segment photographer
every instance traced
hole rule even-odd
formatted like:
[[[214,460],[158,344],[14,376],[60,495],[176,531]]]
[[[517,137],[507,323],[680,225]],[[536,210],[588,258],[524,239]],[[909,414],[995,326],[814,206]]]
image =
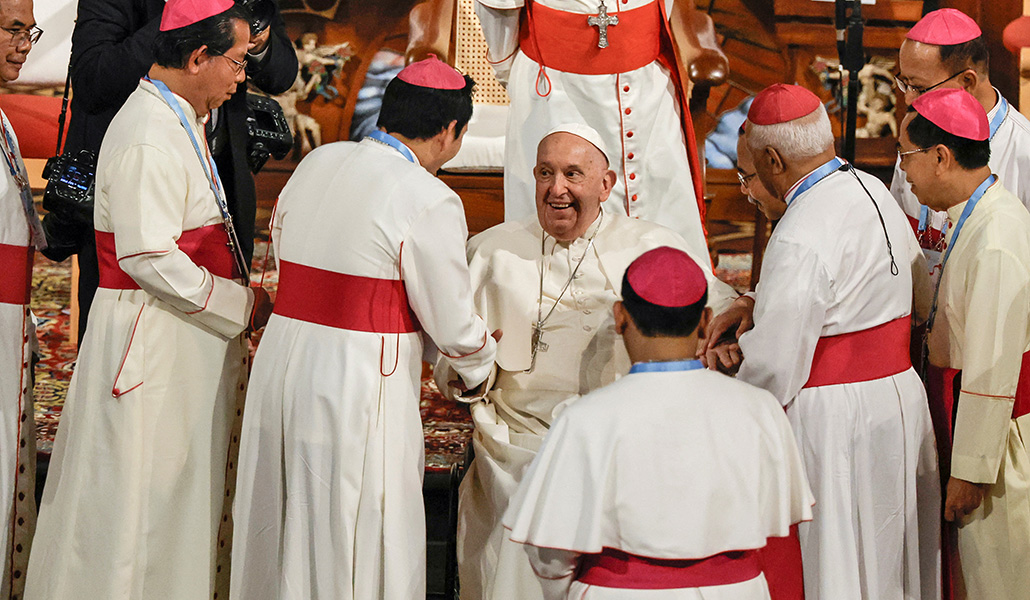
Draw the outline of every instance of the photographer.
[[[110,122],[154,62],[153,48],[165,0],[79,0],[76,25],[72,35],[71,80],[75,91],[64,152],[74,154],[86,149],[96,155]],[[240,243],[247,261],[252,257],[256,195],[253,180],[247,165],[246,85],[241,85],[230,99],[212,113],[207,125],[207,136],[227,195],[230,213],[240,234]],[[253,18],[246,64],[247,77],[258,88],[271,94],[283,93],[292,85],[298,70],[296,55],[275,0],[238,0],[258,16],[265,16],[265,27],[255,33]],[[92,223],[59,210],[45,217],[44,223],[50,248],[45,254],[53,260],[62,260],[75,253],[79,254],[79,342],[84,337],[89,310],[98,284],[98,268]]]

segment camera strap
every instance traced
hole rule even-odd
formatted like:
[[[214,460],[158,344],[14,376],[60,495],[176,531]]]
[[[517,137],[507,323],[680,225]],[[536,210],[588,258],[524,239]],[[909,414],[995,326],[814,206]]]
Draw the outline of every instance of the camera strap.
[[[48,246],[39,217],[34,204],[31,187],[23,161],[15,152],[15,144],[6,115],[3,115],[2,121],[3,133],[3,153],[10,174],[18,189],[30,232],[31,241],[35,248],[41,250],[46,249]]]
[[[249,274],[249,269],[244,258],[228,207],[226,197],[218,173],[217,167],[213,158],[203,151],[179,103],[166,85],[160,80],[144,77],[143,79],[155,85],[166,103],[176,114],[182,126],[188,134],[208,180],[211,189],[215,196],[229,239],[230,250],[233,254],[242,277],[247,278]]]

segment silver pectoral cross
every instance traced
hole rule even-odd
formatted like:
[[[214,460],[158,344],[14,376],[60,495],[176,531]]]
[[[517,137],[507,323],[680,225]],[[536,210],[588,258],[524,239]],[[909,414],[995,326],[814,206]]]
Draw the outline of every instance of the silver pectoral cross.
[[[548,349],[548,345],[542,341],[543,331],[543,326],[540,322],[534,324],[531,342],[532,350],[530,368],[526,372],[528,373],[534,371],[537,359],[538,352],[546,352]]]
[[[619,22],[619,17],[616,15],[608,15],[604,0],[601,0],[598,10],[598,16],[589,16],[587,20],[588,26],[598,27],[599,35],[598,47],[602,49],[609,46],[608,39],[608,34],[607,30],[609,25],[617,25]]]

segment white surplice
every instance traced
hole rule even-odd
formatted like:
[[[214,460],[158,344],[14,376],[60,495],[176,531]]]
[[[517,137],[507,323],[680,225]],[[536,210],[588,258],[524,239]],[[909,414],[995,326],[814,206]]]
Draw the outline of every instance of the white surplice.
[[[940,496],[935,445],[925,391],[913,368],[890,377],[855,383],[805,388],[818,338],[861,331],[910,315],[913,304],[913,279],[925,293],[926,266],[905,216],[882,183],[868,174],[857,172],[881,211],[899,272],[893,277],[884,232],[874,204],[851,172],[836,171],[792,199],[768,243],[754,310],[754,328],[739,339],[744,358],[738,377],[773,393],[787,409],[816,500],[813,520],[799,527],[807,598],[842,600],[869,598],[933,600],[940,597],[939,511]]]
[[[3,500],[0,539],[0,549],[4,554],[3,573],[0,577],[0,598],[21,597],[36,515],[35,499],[36,446],[32,386],[32,343],[36,334],[27,305],[21,302],[7,303],[0,301],[0,496]],[[11,173],[7,162],[3,161],[0,165],[0,241],[5,253],[27,255],[32,245],[27,217],[18,185]],[[15,168],[25,174],[14,132],[1,110],[2,125],[11,135],[14,144],[11,150],[15,160]],[[24,290],[6,289],[4,293],[23,297]],[[33,210],[30,218],[38,218]]]
[[[569,122],[585,123],[598,131],[605,145],[613,170],[619,175],[608,205],[622,214],[659,223],[681,234],[693,256],[706,256],[708,251],[702,228],[686,147],[695,140],[685,141],[675,91],[667,69],[657,61],[629,72],[600,75],[583,75],[545,68],[551,91],[545,96],[536,93],[540,65],[518,50],[520,11],[527,0],[477,0],[476,10],[489,46],[488,56],[500,81],[505,83],[511,102],[505,141],[504,188],[506,221],[518,221],[535,216],[533,170],[538,142],[554,127]],[[598,14],[598,0],[532,0],[535,5],[583,15],[583,27],[587,29],[586,16]],[[607,3],[610,15],[652,4],[657,0],[620,0]],[[674,2],[666,1],[666,19]]]
[[[623,274],[630,263],[646,251],[663,245],[687,250],[682,238],[670,229],[605,210],[583,236],[567,244],[545,235],[536,218],[501,224],[471,238],[468,253],[477,312],[485,318],[491,330],[499,328],[505,332],[498,345],[496,372],[488,395],[471,406],[475,428],[473,446],[476,456],[460,487],[458,526],[458,556],[462,598],[469,600],[487,598],[532,599],[542,593],[522,548],[504,538],[501,517],[561,404],[609,383],[630,369],[629,359],[614,326],[612,306],[620,297]],[[709,304],[718,310],[732,302],[735,292],[712,275],[706,255],[693,256],[709,278]],[[546,323],[533,372],[524,372],[532,366],[532,332],[541,306],[544,317],[558,301],[556,309]],[[585,252],[584,261],[559,302],[559,295]],[[436,378],[443,390],[451,375],[438,368]],[[541,295],[541,267],[545,268]]]
[[[253,304],[253,293],[238,282],[218,277],[193,262],[175,243],[183,232],[223,222],[203,166],[179,120],[151,82],[142,81],[115,117],[98,157],[95,206],[95,228],[114,235],[118,266],[143,289],[98,289],[59,427],[43,497],[25,591],[26,600],[104,599],[109,600],[192,600],[227,594],[228,563],[220,561],[229,544],[227,503],[233,493],[226,466],[237,401],[245,385],[247,359],[243,335]],[[204,123],[185,99],[175,97],[198,139],[202,140]]]
[[[989,164],[993,173],[997,175],[1004,187],[1019,198],[1023,205],[1030,209],[1030,122],[1016,107],[1009,103],[1006,115],[990,141],[991,154]],[[899,203],[913,225],[917,224],[921,214],[921,205],[907,182],[899,160],[896,164],[890,188],[891,193]],[[929,210],[929,227],[939,232],[947,219],[947,212]],[[999,100],[988,114],[988,121],[993,122],[1002,106],[1000,91],[995,90]]]
[[[958,529],[958,556],[969,599],[1012,600],[1026,598],[1030,587],[1030,461],[1026,445],[1030,438],[1030,414],[1012,419],[1014,397],[1023,355],[1030,347],[1030,216],[1016,197],[997,182],[986,191],[965,222],[949,258],[942,277],[936,322],[928,337],[931,363],[963,371],[953,434],[951,477],[989,485],[983,504],[960,521]],[[946,211],[951,222],[949,244],[967,202],[963,202]]]
[[[812,497],[790,426],[782,409],[772,394],[717,373],[702,370],[630,373],[616,382],[584,396],[557,417],[503,517],[507,535],[526,547],[548,598],[623,598],[753,600],[770,597],[763,575],[737,584],[669,590],[632,590],[597,587],[574,580],[579,554],[596,554],[607,548],[645,557],[663,559],[700,559],[726,552],[761,549],[769,537],[786,537],[791,525],[811,518]]]
[[[423,331],[397,334],[341,329],[273,313],[256,354],[241,449],[231,596],[241,600],[408,600],[425,597],[425,519],[421,488],[424,465],[424,441],[419,409],[420,380],[424,343],[450,357],[445,359],[471,387],[488,378],[497,348],[483,320],[475,316],[465,253],[467,230],[461,200],[446,185],[387,145],[368,139],[359,143],[343,142],[319,147],[302,161],[279,197],[271,233],[276,259],[340,274],[403,281],[409,304]],[[338,310],[361,312],[373,308],[369,299],[340,297]]]

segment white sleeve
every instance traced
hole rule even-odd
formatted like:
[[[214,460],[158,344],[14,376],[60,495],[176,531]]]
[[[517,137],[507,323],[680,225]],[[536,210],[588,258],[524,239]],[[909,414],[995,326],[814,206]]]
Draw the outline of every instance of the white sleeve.
[[[109,168],[117,174],[104,191],[109,199],[109,207],[119,265],[142,289],[193,319],[227,337],[235,337],[247,327],[254,300],[253,291],[231,280],[216,276],[197,264],[177,246],[177,241],[183,231],[183,222],[189,189],[178,162],[156,146],[140,145],[131,148],[113,161]]]
[[[465,253],[465,242],[467,235],[463,206],[456,195],[451,195],[423,211],[408,231],[401,248],[401,276],[404,282],[410,305],[425,332],[433,341],[449,366],[455,370],[470,388],[486,380],[493,366],[496,353],[496,343],[490,335],[484,320],[475,313],[469,273]]]
[[[759,283],[754,311],[754,328],[741,336],[739,342],[744,359],[738,374],[739,379],[771,392],[783,406],[787,406],[803,387],[809,377],[812,359],[825,321],[825,315],[832,297],[828,272],[815,253],[805,246],[789,241],[776,240],[769,244],[764,260],[762,277]]]
[[[497,80],[506,86],[516,50],[519,46],[520,8],[522,4],[521,0],[508,1],[488,0],[476,0],[475,11],[480,21],[488,47],[487,60],[493,66]]]
[[[562,600],[566,598],[576,570],[579,553],[566,550],[539,547],[527,544],[522,545],[529,558],[532,568],[537,576],[546,600]]]

